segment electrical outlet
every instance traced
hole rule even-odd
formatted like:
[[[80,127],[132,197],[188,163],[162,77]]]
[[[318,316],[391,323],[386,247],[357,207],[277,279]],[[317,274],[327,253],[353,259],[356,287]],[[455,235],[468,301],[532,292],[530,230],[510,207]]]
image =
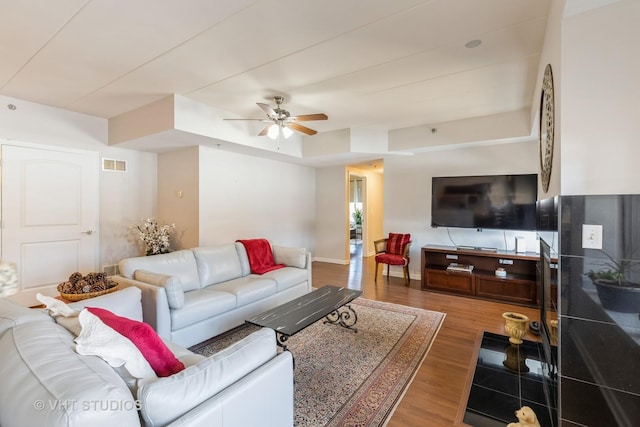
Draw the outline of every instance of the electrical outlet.
[[[591,225],[583,224],[582,229],[582,248],[587,249],[602,249],[603,233],[603,229],[602,225]]]

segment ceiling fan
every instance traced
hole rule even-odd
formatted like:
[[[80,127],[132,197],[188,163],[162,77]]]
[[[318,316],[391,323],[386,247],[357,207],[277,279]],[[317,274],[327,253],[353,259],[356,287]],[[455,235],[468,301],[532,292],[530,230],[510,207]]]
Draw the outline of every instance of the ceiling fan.
[[[267,114],[267,118],[263,119],[224,119],[227,120],[256,120],[269,124],[259,132],[257,136],[267,136],[272,139],[276,139],[281,131],[286,139],[293,134],[293,130],[308,135],[315,135],[317,131],[297,123],[305,121],[327,120],[328,116],[323,113],[310,114],[293,116],[286,110],[281,107],[284,100],[283,96],[274,96],[273,99],[277,106],[274,108],[267,104],[258,102],[257,105]]]

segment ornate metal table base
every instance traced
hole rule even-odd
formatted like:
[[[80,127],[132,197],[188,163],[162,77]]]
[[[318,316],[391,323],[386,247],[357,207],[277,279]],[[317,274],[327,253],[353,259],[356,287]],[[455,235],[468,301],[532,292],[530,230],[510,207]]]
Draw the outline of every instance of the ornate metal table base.
[[[325,319],[324,323],[337,324],[345,328],[352,330],[357,333],[358,329],[353,327],[358,321],[357,314],[353,308],[349,304],[339,308],[328,314]]]
[[[326,316],[325,317],[324,324],[336,324],[353,331],[357,334],[358,329],[354,327],[358,319],[356,311],[348,304],[333,311]],[[281,347],[283,351],[287,351],[287,347],[286,342],[290,336],[276,331],[277,339],[277,345]]]
[[[282,348],[284,350],[282,351],[287,351],[286,341],[288,340],[289,336],[278,332],[276,330],[277,341],[276,339],[276,344]]]
[[[276,332],[276,344],[286,351],[288,338],[325,317],[324,323],[338,324],[343,327],[358,332],[353,326],[357,323],[357,314],[348,304],[361,295],[363,291],[336,286],[326,285],[248,319],[247,322],[257,326],[270,328]]]

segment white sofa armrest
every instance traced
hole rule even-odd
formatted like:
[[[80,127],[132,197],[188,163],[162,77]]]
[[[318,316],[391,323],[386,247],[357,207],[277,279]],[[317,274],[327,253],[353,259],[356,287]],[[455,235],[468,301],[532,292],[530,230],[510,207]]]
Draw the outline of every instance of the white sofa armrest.
[[[304,248],[287,247],[276,245],[272,245],[272,249],[274,256],[274,260],[276,264],[284,264],[287,266],[306,269],[308,278],[307,282],[308,284],[308,292],[312,291],[312,266],[311,253]]]
[[[312,261],[311,252],[307,252],[306,256],[307,260],[308,282],[308,290],[306,291],[311,292],[312,290]]]
[[[296,248],[280,246],[276,245],[272,245],[272,249],[274,257],[275,264],[284,264],[288,266],[300,268],[310,268],[307,264],[307,252],[305,248]]]
[[[293,359],[290,352],[284,351],[237,382],[191,410],[170,424],[169,427],[213,427],[236,426],[287,427],[292,427],[294,422],[294,398]]]
[[[150,324],[162,339],[171,340],[171,325],[170,310],[165,289],[162,287],[131,279],[126,278],[122,276],[113,276],[110,278],[124,287],[134,286],[140,289],[142,294],[141,294],[143,322]]]
[[[156,273],[144,270],[135,270],[133,279],[150,284],[163,287],[165,290],[170,308],[178,309],[184,307],[184,292],[180,280],[177,276]]]
[[[141,404],[141,413],[147,425],[152,426],[166,425],[207,400],[241,379],[276,356],[277,350],[275,333],[272,329],[263,328],[229,347],[169,377],[155,379],[148,382],[143,382],[139,387],[137,397]]]

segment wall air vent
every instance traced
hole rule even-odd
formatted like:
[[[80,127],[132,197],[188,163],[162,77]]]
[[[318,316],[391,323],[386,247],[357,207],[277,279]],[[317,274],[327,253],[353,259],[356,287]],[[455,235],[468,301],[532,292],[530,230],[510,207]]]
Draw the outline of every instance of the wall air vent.
[[[107,171],[126,172],[127,168],[126,161],[122,160],[117,160],[113,159],[103,158],[102,161],[102,170]]]
[[[116,264],[112,265],[109,265],[103,266],[103,272],[104,272],[106,276],[111,276],[118,275],[119,273],[119,266]]]

